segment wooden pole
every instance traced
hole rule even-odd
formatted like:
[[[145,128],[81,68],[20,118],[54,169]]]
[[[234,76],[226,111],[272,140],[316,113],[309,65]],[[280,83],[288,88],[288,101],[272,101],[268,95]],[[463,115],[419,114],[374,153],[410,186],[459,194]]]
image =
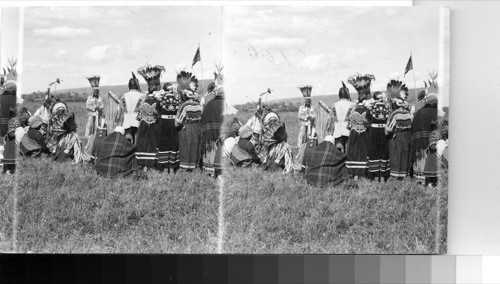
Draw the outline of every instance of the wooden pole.
[[[203,68],[201,56],[200,41],[199,42],[198,50],[200,51],[200,64],[201,70],[202,84],[203,88],[205,91],[206,92],[204,79]]]
[[[414,90],[416,98],[418,99],[417,96],[418,96],[417,94],[417,90],[415,76],[414,68],[413,64],[412,51],[411,52],[412,66],[412,70],[414,82]]]

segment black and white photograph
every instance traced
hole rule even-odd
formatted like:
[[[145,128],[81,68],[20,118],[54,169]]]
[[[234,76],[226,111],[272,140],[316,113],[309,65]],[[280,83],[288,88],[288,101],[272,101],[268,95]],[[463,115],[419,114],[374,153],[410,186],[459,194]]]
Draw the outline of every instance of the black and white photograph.
[[[2,251],[45,253],[215,253],[217,249],[218,219],[218,176],[221,171],[220,161],[216,159],[217,143],[223,114],[222,7],[206,5],[137,6],[83,6],[15,7],[2,9],[2,32],[2,56],[1,133],[3,146],[2,157],[1,194],[0,237]],[[22,37],[22,52],[18,54],[18,37]],[[20,57],[23,63],[14,65]]]
[[[5,190],[0,191],[0,248],[1,252],[40,253],[183,253],[293,254],[444,254],[447,250],[449,81],[449,10],[437,8],[298,5],[192,5],[72,6],[14,7],[2,8],[1,101],[1,182]]]
[[[226,116],[224,129],[225,137],[223,156],[227,166],[224,176],[224,216],[225,226],[224,251],[230,253],[441,254],[446,252],[447,205],[448,85],[449,75],[444,64],[449,48],[448,13],[438,8],[392,7],[231,6],[224,9],[224,26],[227,103],[237,110],[236,114]]]

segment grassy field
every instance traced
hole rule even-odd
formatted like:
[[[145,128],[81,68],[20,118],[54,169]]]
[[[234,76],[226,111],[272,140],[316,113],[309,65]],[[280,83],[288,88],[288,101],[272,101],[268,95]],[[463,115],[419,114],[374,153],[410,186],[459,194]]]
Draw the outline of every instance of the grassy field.
[[[87,165],[58,164],[43,160],[25,161],[20,164],[17,180],[12,176],[0,175],[0,183],[7,186],[0,191],[0,243],[0,251],[56,253],[214,253],[216,248],[218,201],[218,185],[214,180],[201,173],[169,175],[156,172],[148,172],[149,180],[138,182],[127,179],[116,180],[101,178]],[[17,212],[17,225],[13,231],[13,212]],[[18,245],[14,247],[12,231],[16,232],[15,241]]]
[[[224,187],[225,228],[224,251],[228,253],[308,253],[360,254],[370,253],[379,254],[433,254],[446,252],[447,206],[447,175],[443,172],[439,189],[425,188],[409,178],[402,181],[390,180],[386,183],[373,182],[363,179],[350,185],[332,186],[322,189],[309,186],[299,174],[270,173],[249,169],[236,169],[228,167],[224,174],[227,186]],[[286,125],[290,144],[296,145],[298,132],[297,113],[279,113]],[[244,123],[253,114],[249,113],[240,113],[235,116]]]

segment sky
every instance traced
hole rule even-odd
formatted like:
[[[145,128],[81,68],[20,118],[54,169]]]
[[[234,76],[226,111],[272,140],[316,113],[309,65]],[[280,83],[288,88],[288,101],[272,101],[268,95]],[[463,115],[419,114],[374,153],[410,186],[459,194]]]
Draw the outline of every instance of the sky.
[[[13,58],[17,59],[18,57],[19,21],[19,7],[1,7],[1,34],[0,57],[0,67],[7,67],[9,60]]]
[[[48,84],[59,78],[64,81],[57,89],[91,87],[86,77],[94,75],[101,75],[101,85],[127,84],[133,70],[142,83],[146,83],[136,72],[138,68],[148,63],[152,65],[163,65],[167,71],[162,74],[162,82],[175,80],[175,68],[186,67],[190,71],[192,61],[199,43],[202,61],[194,66],[193,71],[198,78],[213,79],[214,62],[222,62],[222,8],[215,6],[138,6],[90,7],[25,7],[24,42],[23,94],[47,89]]]
[[[307,6],[294,7],[290,6],[230,6],[224,8],[224,56],[226,76],[226,89],[227,99],[230,104],[238,104],[257,100],[260,93],[269,88],[275,91],[266,98],[270,100],[302,96],[297,86],[306,85],[313,85],[312,95],[336,94],[341,86],[342,79],[347,84],[347,78],[355,73],[373,74],[376,79],[372,86],[372,90],[385,90],[389,78],[398,78],[404,81],[409,88],[423,87],[423,80],[428,80],[428,70],[438,70],[439,44],[439,12],[436,8],[406,7],[329,7]],[[412,53],[415,79],[411,70],[404,78],[403,74],[411,52]],[[354,88],[349,85],[351,92],[355,92]]]

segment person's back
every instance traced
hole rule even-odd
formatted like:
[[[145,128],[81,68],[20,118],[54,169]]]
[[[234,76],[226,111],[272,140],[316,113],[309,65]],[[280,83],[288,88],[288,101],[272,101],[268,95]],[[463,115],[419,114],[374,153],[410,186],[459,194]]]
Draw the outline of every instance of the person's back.
[[[342,136],[349,136],[350,132],[347,128],[348,122],[348,116],[349,109],[353,108],[353,103],[350,101],[346,99],[341,99],[335,103],[334,106],[336,118],[334,133],[334,138],[338,138]]]
[[[138,170],[137,161],[135,157],[136,148],[121,132],[115,131],[102,140],[97,149],[96,154],[96,161],[95,168],[98,174],[105,177],[125,177],[130,175],[136,170]]]
[[[127,129],[131,127],[139,127],[139,122],[137,119],[138,111],[138,105],[140,101],[145,99],[146,95],[134,89],[132,89],[123,95],[122,99],[125,109],[123,125],[124,128]]]
[[[306,181],[312,185],[320,187],[324,186],[330,183],[335,186],[347,178],[346,159],[346,155],[339,150],[333,142],[334,140],[332,136],[328,137],[324,141],[309,152],[305,158],[307,166],[305,176]]]

